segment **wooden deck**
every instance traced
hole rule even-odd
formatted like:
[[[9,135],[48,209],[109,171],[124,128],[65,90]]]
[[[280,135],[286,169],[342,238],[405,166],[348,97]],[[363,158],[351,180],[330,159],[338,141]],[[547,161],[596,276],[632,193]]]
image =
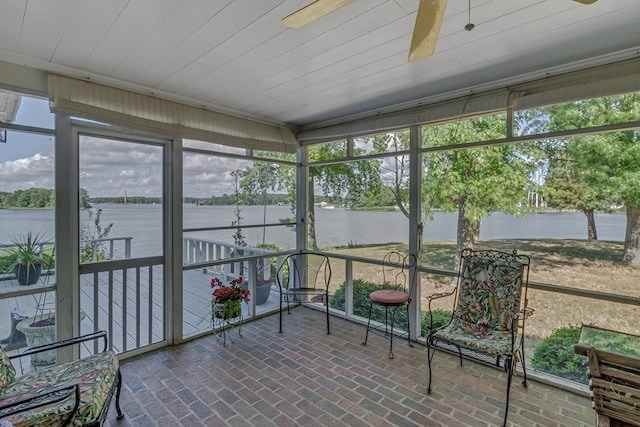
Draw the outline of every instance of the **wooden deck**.
[[[132,269],[87,274],[81,275],[81,332],[86,333],[102,329],[109,331],[110,335],[109,342],[116,352],[121,353],[164,340],[165,304],[162,266],[152,266]],[[211,294],[210,281],[213,275],[199,270],[190,270],[183,273],[184,298],[183,325],[185,338],[211,329],[210,310]],[[34,316],[39,297],[46,294],[24,295],[14,292],[27,290],[16,288],[17,284],[4,281],[5,297],[0,300],[0,338],[8,337],[11,329],[11,311],[18,307],[26,316]],[[264,304],[254,306],[256,315],[262,315],[278,308],[278,293],[272,290],[268,299]],[[246,321],[253,316],[254,308],[253,303],[243,304],[243,316]],[[46,292],[47,311],[53,310],[54,296],[53,292]],[[55,284],[55,277],[50,282]]]

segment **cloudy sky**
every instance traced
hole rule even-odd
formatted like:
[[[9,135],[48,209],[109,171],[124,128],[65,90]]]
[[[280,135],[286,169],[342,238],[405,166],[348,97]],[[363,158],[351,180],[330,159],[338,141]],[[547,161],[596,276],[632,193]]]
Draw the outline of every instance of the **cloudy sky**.
[[[90,196],[120,197],[124,195],[156,197],[161,196],[162,180],[163,149],[159,146],[83,136],[80,142],[80,185],[88,191]],[[0,191],[12,192],[19,189],[38,188],[53,188],[54,172],[53,137],[15,132],[8,132],[6,143],[0,144]],[[193,154],[184,154],[184,195],[190,197],[209,197],[213,195],[232,194],[235,190],[235,179],[229,172],[248,166],[249,162],[241,160]],[[49,113],[47,101],[23,98],[14,123],[38,127],[53,128],[53,115]]]
[[[88,191],[90,197],[111,197],[136,196],[161,197],[163,175],[162,174],[163,154],[162,146],[96,137],[85,135],[80,138],[80,186]],[[38,188],[52,189],[54,178],[53,136],[14,132],[8,132],[6,143],[0,143],[0,191],[11,192],[21,189]],[[251,165],[250,161],[191,153],[186,153],[184,157],[183,192],[185,197],[207,197],[233,194],[235,190],[235,179],[231,172]],[[48,100],[23,97],[14,123],[18,124],[50,129],[54,129],[54,117],[49,111]],[[394,157],[385,158],[382,167],[382,178],[395,171]],[[185,146],[196,148],[212,145],[196,141],[185,141]],[[243,152],[243,150],[217,146],[222,151]],[[318,195],[323,191],[317,187]],[[367,149],[371,147],[358,146]]]

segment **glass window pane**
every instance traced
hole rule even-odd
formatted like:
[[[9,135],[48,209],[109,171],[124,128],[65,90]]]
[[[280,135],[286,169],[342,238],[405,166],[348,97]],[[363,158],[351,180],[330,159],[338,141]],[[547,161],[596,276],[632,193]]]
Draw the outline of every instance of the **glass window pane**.
[[[524,110],[514,111],[514,134],[519,135],[533,135],[547,132],[586,129],[590,127],[630,122],[640,120],[640,101],[637,93],[620,95],[576,101]]]
[[[0,90],[0,121],[21,125],[46,129],[54,129],[55,119],[55,115],[50,112],[49,107],[49,103],[47,99],[28,96],[15,92],[4,90]]]
[[[446,123],[430,125],[426,125],[422,127],[422,146],[426,148],[454,145],[466,143],[506,138],[506,113],[503,112],[492,115],[482,116],[470,118],[466,118]]]
[[[185,230],[196,229],[206,230],[188,231],[186,237],[192,240],[199,238],[225,246],[228,250],[223,251],[233,256],[238,255],[240,248],[246,247],[276,250],[295,247],[295,232],[292,227],[278,224],[295,221],[292,205],[295,201],[295,167],[267,162],[228,158],[220,156],[190,153],[184,153],[184,200],[183,213]],[[207,230],[205,229],[226,227],[226,230]]]
[[[389,153],[408,150],[409,148],[409,130],[405,129],[403,130],[392,131],[379,134],[354,138],[354,155],[357,156],[380,153]]]
[[[396,156],[382,159],[375,159],[314,167],[312,172],[314,179],[312,212],[309,221],[309,245],[326,249],[334,248],[408,241],[408,215],[405,204],[408,200],[408,156]],[[398,199],[403,201],[399,207],[397,203]]]
[[[424,218],[423,231],[423,256],[439,255],[430,262],[437,262],[436,268],[453,268],[455,264],[455,250],[449,253],[450,259],[443,256],[443,248],[451,241],[458,250],[496,239],[508,239],[539,236],[528,224],[527,218],[533,214],[530,206],[531,194],[539,188],[534,178],[541,162],[539,158],[540,152],[534,144],[510,144],[506,145],[424,153],[423,158],[422,210]]]
[[[16,331],[17,322],[30,319],[29,324],[38,319],[53,317],[55,310],[55,292],[37,292],[40,287],[55,286],[55,238],[54,137],[48,134],[28,133],[8,130],[6,134],[6,140],[0,143],[0,288],[3,292],[32,291],[33,295],[0,299],[0,337],[6,351],[20,351],[26,344],[23,334]],[[0,90],[0,120],[31,127],[53,128],[53,116],[48,111],[47,101]],[[33,243],[32,250],[26,245],[29,241]],[[28,258],[33,264],[25,264]]]
[[[82,263],[126,258],[163,255],[163,146],[132,142],[80,134],[79,152],[80,170],[80,254]]]
[[[347,140],[341,140],[337,141],[313,145],[309,147],[309,162],[316,162],[329,160],[346,158],[347,154]]]

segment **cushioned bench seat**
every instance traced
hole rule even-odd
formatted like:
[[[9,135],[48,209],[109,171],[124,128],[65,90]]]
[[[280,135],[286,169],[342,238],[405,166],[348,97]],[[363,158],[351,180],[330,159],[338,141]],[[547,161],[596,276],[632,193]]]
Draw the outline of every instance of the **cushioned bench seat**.
[[[74,426],[101,425],[106,417],[112,394],[117,391],[116,402],[119,418],[123,415],[119,408],[119,393],[121,381],[118,358],[113,351],[105,351],[78,360],[28,373],[9,381],[0,392],[0,419],[6,420],[17,427],[70,425]],[[77,384],[78,390],[69,389],[66,394],[58,393],[63,399],[53,403],[46,403],[55,400],[55,395],[44,397],[40,403],[37,399],[28,401],[16,407],[9,407],[20,400],[41,396],[62,385],[72,385]],[[8,410],[23,409],[27,410],[6,416]],[[77,403],[76,394],[80,395]],[[69,424],[64,424],[71,417]]]

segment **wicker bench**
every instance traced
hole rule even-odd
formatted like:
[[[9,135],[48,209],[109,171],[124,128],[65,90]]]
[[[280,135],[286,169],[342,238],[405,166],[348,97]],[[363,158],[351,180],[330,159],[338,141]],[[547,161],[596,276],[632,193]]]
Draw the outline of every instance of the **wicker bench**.
[[[587,356],[589,372],[589,385],[593,407],[597,414],[597,426],[602,427],[640,426],[640,354],[638,354],[640,347],[640,336],[632,335],[588,325],[583,325],[579,343],[573,348],[576,354]]]

